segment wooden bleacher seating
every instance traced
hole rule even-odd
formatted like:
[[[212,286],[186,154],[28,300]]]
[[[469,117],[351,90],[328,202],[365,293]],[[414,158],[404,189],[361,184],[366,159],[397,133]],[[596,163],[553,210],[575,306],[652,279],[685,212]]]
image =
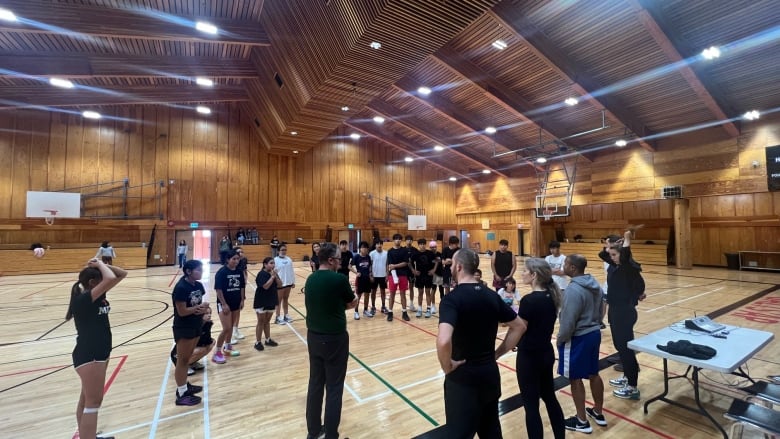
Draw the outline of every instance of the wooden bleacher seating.
[[[93,247],[80,244],[81,247],[75,247],[71,244],[64,248],[57,247],[46,250],[44,258],[36,258],[30,249],[20,249],[0,250],[0,271],[5,275],[17,275],[55,273],[75,273],[81,270],[89,259],[94,258],[100,244],[96,243]],[[134,269],[147,268],[147,248],[141,247],[141,243],[124,243],[122,244],[113,244],[118,257],[113,260],[116,265],[126,269]]]
[[[634,259],[641,264],[667,266],[667,246],[664,244],[642,244],[632,243],[631,248]],[[583,255],[590,261],[599,261],[597,254],[604,248],[602,244],[598,242],[561,242],[561,253],[566,255],[578,253]]]

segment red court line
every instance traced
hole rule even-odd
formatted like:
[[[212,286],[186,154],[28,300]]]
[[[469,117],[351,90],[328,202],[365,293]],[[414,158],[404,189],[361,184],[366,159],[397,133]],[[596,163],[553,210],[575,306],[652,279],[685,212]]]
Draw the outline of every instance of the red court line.
[[[170,282],[168,286],[168,287],[172,287],[171,286],[176,279],[180,272],[178,268],[176,272],[177,273],[174,273],[173,277]]]
[[[107,393],[110,387],[113,383],[120,370],[126,361],[128,356],[129,355],[122,355],[118,364],[115,368],[111,375],[104,385],[104,395]],[[77,430],[72,437],[72,439],[79,439],[80,437],[79,433]]]
[[[52,288],[56,288],[61,286],[64,284],[70,282],[68,281],[63,281],[56,285],[46,288],[39,290],[24,296],[20,297],[20,299],[23,299],[28,298],[34,295]]]
[[[72,364],[65,364],[63,365],[58,365],[47,367],[34,369],[30,369],[13,372],[0,375],[0,377],[4,377],[24,374],[47,370],[58,369],[60,368],[72,366]],[[113,359],[120,358],[119,368],[125,362],[127,355],[112,357],[109,358]]]

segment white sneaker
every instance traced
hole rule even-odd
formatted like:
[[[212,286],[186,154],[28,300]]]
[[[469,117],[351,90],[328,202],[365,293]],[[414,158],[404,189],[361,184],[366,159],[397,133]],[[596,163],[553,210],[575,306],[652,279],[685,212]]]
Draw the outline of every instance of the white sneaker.
[[[370,317],[368,318],[374,317],[374,314],[370,311],[366,309],[365,311],[364,309],[363,315],[366,317]]]
[[[237,344],[239,340],[237,339],[235,334],[233,334],[231,338],[230,344]]]
[[[433,306],[432,304],[431,309],[431,314],[436,314],[437,312],[437,310],[434,304]]]
[[[357,311],[355,311],[354,314],[354,320],[360,320],[360,313]]]
[[[413,303],[411,304],[409,309],[412,313],[413,312],[417,311],[417,309]]]
[[[422,312],[421,308],[418,308],[416,312],[416,317],[418,318],[422,317]]]
[[[241,333],[239,328],[236,328],[234,332],[234,337],[240,340],[241,340],[245,339],[245,335]]]
[[[191,376],[195,374],[195,370],[194,369],[190,367],[191,368],[188,368],[187,372],[187,376]]]
[[[281,316],[276,318],[276,324],[281,325],[285,325],[287,323]]]
[[[293,320],[288,313],[284,317],[284,321],[288,323],[294,322],[293,321]]]

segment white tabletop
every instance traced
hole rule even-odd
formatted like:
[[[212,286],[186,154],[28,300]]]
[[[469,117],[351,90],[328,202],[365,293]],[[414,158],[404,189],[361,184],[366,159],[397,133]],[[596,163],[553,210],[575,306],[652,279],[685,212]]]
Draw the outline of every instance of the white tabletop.
[[[628,347],[636,351],[647,353],[697,367],[725,373],[731,373],[751,358],[774,338],[774,333],[739,327],[727,326],[728,335],[726,339],[716,338],[704,332],[687,329],[679,322],[629,342]],[[683,356],[674,355],[658,349],[657,345],[665,345],[670,341],[678,341],[687,340],[692,343],[710,346],[716,350],[717,354],[709,360],[701,360]]]

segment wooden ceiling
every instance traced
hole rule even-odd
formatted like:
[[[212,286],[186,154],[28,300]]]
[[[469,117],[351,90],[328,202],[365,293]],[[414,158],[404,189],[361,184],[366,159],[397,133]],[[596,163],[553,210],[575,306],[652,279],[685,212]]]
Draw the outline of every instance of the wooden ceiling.
[[[533,173],[537,157],[557,158],[581,154],[586,160],[626,138],[630,146],[654,150],[658,138],[716,123],[726,138],[739,135],[740,115],[749,110],[776,111],[780,106],[780,11],[775,0],[586,0],[574,1],[528,0],[143,0],[4,0],[0,7],[14,12],[19,21],[0,21],[0,110],[24,107],[53,108],[149,103],[165,105],[239,101],[266,149],[281,154],[309,150],[342,126],[396,149],[461,178],[482,179],[482,169],[509,176]],[[69,78],[78,85],[73,90],[49,86],[49,77]],[[194,30],[196,21],[210,22],[221,29],[217,36]],[[722,57],[708,62],[700,52],[712,44],[721,48]],[[195,85],[197,75],[214,80],[211,89]],[[416,90],[422,85],[434,91],[425,97]],[[507,43],[502,51],[491,46],[497,39]],[[575,107],[562,102],[572,96],[580,101]],[[494,135],[484,132],[489,125],[499,129]],[[381,125],[372,120],[376,115],[386,119]],[[370,47],[372,41],[382,43],[379,50]]]

